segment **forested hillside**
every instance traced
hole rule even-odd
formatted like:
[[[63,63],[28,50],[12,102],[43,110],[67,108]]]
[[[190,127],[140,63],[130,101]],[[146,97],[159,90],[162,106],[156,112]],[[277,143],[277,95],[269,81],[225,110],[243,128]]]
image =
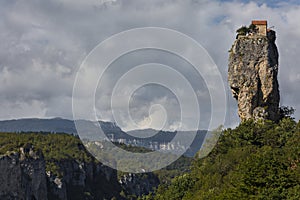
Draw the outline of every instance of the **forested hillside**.
[[[192,165],[192,171],[176,178],[172,182],[171,186],[161,185],[154,194],[142,197],[143,199],[168,200],[175,200],[183,199],[187,200],[200,199],[263,199],[296,199],[300,199],[300,169],[299,165],[300,157],[300,122],[297,123],[290,118],[284,118],[277,124],[270,121],[259,122],[257,123],[251,120],[242,123],[234,130],[229,129],[224,131],[213,151],[205,159],[197,159]]]

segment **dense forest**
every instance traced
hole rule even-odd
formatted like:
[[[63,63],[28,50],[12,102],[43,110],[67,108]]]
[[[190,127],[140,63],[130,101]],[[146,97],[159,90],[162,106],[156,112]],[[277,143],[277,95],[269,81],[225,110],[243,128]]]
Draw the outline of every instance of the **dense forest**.
[[[255,122],[251,120],[241,123],[237,128],[225,130],[222,134],[214,150],[205,159],[196,159],[192,165],[192,169],[190,173],[186,173],[173,179],[171,185],[160,185],[158,189],[152,194],[143,197],[142,199],[161,200],[175,200],[184,199],[188,200],[199,199],[262,199],[279,199],[300,199],[300,168],[298,167],[300,159],[300,122],[296,122],[291,118],[284,118],[278,123],[267,121]]]

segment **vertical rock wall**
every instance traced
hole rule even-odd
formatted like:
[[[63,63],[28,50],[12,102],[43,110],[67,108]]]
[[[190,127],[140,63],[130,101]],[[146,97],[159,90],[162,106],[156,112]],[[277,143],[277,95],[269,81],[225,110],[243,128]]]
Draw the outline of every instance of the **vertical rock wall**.
[[[45,173],[45,162],[43,157],[33,152],[26,152],[27,156],[22,150],[21,154],[17,153],[12,153],[9,155],[1,156],[0,161],[0,181],[1,185],[0,190],[0,199],[7,200],[47,200],[47,187]]]
[[[116,171],[93,161],[89,163],[79,162],[73,159],[66,159],[61,161],[57,161],[57,165],[62,169],[63,177],[57,177],[50,172],[46,172],[46,163],[42,153],[33,151],[33,147],[30,145],[25,145],[28,147],[20,148],[20,153],[9,153],[6,155],[0,155],[0,200],[67,200],[96,199],[111,199],[114,197],[118,199],[123,199],[118,195],[121,191],[121,187],[118,181]]]
[[[229,60],[228,77],[229,84],[231,88],[233,96],[238,102],[238,113],[242,121],[253,118],[254,119],[269,119],[275,121],[279,120],[279,103],[280,99],[278,82],[277,78],[278,70],[278,51],[275,42],[276,36],[274,31],[269,31],[267,36],[260,36],[256,35],[250,36],[240,36],[234,43],[230,52]]]

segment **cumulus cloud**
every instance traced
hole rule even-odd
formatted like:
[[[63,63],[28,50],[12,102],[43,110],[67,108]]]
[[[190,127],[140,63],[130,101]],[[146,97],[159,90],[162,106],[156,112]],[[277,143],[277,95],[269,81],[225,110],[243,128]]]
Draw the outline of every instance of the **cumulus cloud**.
[[[227,88],[227,111],[226,125],[230,126],[238,124],[237,106],[227,87],[227,67],[228,51],[235,38],[235,30],[242,25],[249,25],[252,19],[267,19],[277,32],[277,43],[280,55],[279,79],[281,94],[281,104],[288,105],[300,110],[300,96],[298,92],[300,83],[299,53],[300,39],[300,27],[298,22],[300,18],[300,7],[296,1],[250,1],[164,0],[120,0],[114,1],[92,0],[29,0],[25,1],[17,0],[5,0],[0,2],[0,104],[2,108],[0,114],[1,119],[28,117],[61,117],[72,118],[72,91],[77,71],[85,57],[99,43],[112,35],[129,29],[150,26],[169,28],[179,31],[191,37],[203,46],[217,65]],[[103,120],[114,121],[110,108],[110,98],[114,85],[121,76],[134,66],[151,62],[161,63],[171,66],[185,76],[191,82],[200,103],[201,115],[200,128],[206,128],[210,118],[219,116],[211,116],[211,103],[208,90],[202,77],[197,75],[190,64],[175,56],[164,52],[146,50],[121,57],[108,69],[97,91],[96,98],[96,108],[101,114]],[[189,124],[180,124],[178,117],[179,105],[174,95],[167,90],[155,87],[146,87],[137,91],[130,104],[130,111],[136,124],[143,128],[149,127],[157,128],[164,119],[164,111],[166,111],[168,120],[166,129],[173,129],[179,126],[189,129]],[[87,108],[85,107],[86,91],[82,90],[77,97],[82,103],[82,118],[86,117]],[[130,121],[127,117],[123,117],[121,126],[127,129],[132,129]],[[154,107],[150,108],[158,103],[163,106],[164,110]],[[120,108],[128,106],[120,100]],[[296,114],[295,118],[300,119],[300,114]],[[89,74],[90,78],[98,74]],[[171,77],[165,77],[175,82]]]

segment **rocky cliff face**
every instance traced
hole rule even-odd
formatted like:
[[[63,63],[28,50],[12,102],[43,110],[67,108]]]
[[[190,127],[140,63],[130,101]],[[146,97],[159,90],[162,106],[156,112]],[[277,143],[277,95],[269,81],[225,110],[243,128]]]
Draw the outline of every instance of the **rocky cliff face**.
[[[278,70],[278,51],[275,42],[276,36],[274,31],[269,31],[267,36],[260,36],[256,35],[250,36],[240,36],[234,43],[230,51],[228,75],[228,79],[232,92],[233,96],[238,102],[238,113],[242,121],[252,118],[256,120],[259,119],[269,119],[275,121],[279,120],[279,103],[280,99],[278,82],[277,78]]]
[[[120,199],[119,192],[120,194],[121,188],[117,179],[117,172],[114,170],[99,163],[89,162],[91,163],[78,162],[75,160],[69,159],[71,160],[65,160],[57,163],[62,172],[63,176],[59,178],[50,172],[47,172],[48,188],[48,199],[62,200],[73,199],[71,200],[92,199],[111,199],[114,197]]]
[[[121,186],[118,182],[116,171],[94,161],[89,163],[79,162],[73,159],[57,161],[57,164],[60,168],[62,172],[62,176],[60,177],[55,176],[52,172],[46,172],[45,160],[41,152],[34,152],[32,146],[28,145],[28,147],[21,148],[19,153],[13,152],[3,156],[0,156],[0,199],[5,200],[66,200],[70,199],[74,200],[89,199],[111,199],[113,198],[122,199],[119,194],[121,190]]]
[[[45,172],[45,162],[42,154],[33,152],[31,149],[22,148],[20,153],[11,153],[0,158],[0,181],[1,185],[0,190],[0,199],[7,200],[32,200],[34,199],[39,200],[43,200],[47,199],[47,188]]]
[[[74,159],[66,159],[58,161],[54,161],[56,166],[60,169],[61,175],[56,175],[51,171],[46,171],[46,163],[43,154],[39,151],[36,152],[30,143],[19,149],[19,153],[13,152],[6,155],[0,156],[0,200],[80,200],[85,199],[89,200],[100,199],[135,199],[140,195],[147,194],[155,189],[159,185],[160,181],[158,177],[153,173],[137,174],[124,174],[118,181],[117,171],[110,168],[96,161],[86,162],[80,162]],[[120,196],[121,192],[123,192],[124,196]]]
[[[128,195],[140,196],[149,194],[149,192],[153,192],[154,189],[157,188],[160,183],[160,181],[158,177],[155,174],[151,173],[137,174],[127,173],[129,174],[124,174],[122,177],[119,181],[123,189]]]

